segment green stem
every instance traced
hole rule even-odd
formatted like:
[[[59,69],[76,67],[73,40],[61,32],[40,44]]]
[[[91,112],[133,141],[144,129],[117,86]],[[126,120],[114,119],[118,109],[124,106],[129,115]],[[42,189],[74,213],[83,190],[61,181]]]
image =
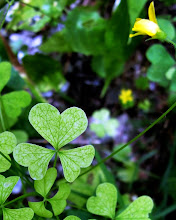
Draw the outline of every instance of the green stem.
[[[57,159],[57,153],[55,153],[55,157],[53,167],[55,168],[56,167]]]
[[[166,42],[171,43],[175,48],[176,50],[176,43],[168,38],[166,38]]]
[[[6,131],[4,120],[3,115],[3,106],[1,94],[0,95],[0,119],[2,126],[2,130],[5,131]]]
[[[0,155],[2,155],[10,164],[11,162],[11,160],[9,159],[0,151]]]
[[[96,165],[92,167],[88,170],[84,172],[80,175],[78,176],[80,177],[91,171],[97,167],[111,158],[116,154],[132,143],[138,139],[142,136],[155,125],[160,121],[175,107],[176,107],[176,101],[171,107],[156,120],[143,131],[138,135],[134,138],[118,149],[111,154],[107,157],[105,158],[97,164]]]
[[[26,198],[30,196],[35,196],[39,194],[35,192],[30,192],[32,193],[28,193],[18,197],[2,205],[5,206],[6,206],[15,202],[19,200],[25,199]]]
[[[11,5],[13,4],[14,0],[13,0],[10,2],[7,0],[6,1],[7,4],[8,2],[8,7],[3,20],[1,24],[0,25],[0,31],[1,29],[2,28],[5,21],[6,16]],[[5,4],[5,2],[1,3],[2,5],[3,7]]]
[[[13,162],[9,159],[0,151],[0,155],[2,155],[10,164],[11,162],[12,167],[13,167],[18,171],[20,178],[24,180],[26,182],[27,182],[32,186],[33,186],[31,182],[28,180],[26,176],[24,176],[24,175],[18,167],[14,165],[16,164],[12,163]],[[15,174],[17,173],[15,172],[14,172]],[[21,175],[22,173],[22,177]]]
[[[28,77],[29,76],[25,75],[24,79],[27,85],[31,91],[33,95],[34,95],[38,102],[42,103],[46,103],[47,102],[45,98],[43,98],[39,90],[38,89]]]

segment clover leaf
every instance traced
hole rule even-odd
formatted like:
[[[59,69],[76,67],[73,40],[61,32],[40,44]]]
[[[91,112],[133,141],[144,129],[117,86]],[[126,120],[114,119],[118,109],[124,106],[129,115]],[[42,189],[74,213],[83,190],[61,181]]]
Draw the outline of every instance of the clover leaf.
[[[21,143],[16,146],[13,152],[13,156],[16,161],[23,166],[28,167],[31,178],[38,180],[43,178],[45,176],[48,166],[49,162],[54,155],[55,152],[54,151],[49,149],[43,148],[37,145],[24,143]]]
[[[34,212],[36,214],[41,217],[48,218],[52,218],[53,215],[51,211],[50,211],[45,208],[44,201],[40,201],[42,202],[28,202],[29,206]]]
[[[0,134],[0,151],[10,160],[11,160],[9,156],[7,155],[11,153],[12,153],[12,152],[14,148],[17,144],[17,142],[16,138],[13,133],[6,131]],[[4,172],[10,168],[11,164],[8,160],[1,155],[0,156],[0,172]]]
[[[17,182],[18,182],[19,178],[18,176],[14,176],[6,178],[2,175],[0,175],[0,205],[4,204],[4,203],[11,193],[13,189]]]
[[[89,166],[93,159],[95,152],[93,145],[88,145],[68,151],[60,150],[61,147],[73,140],[83,133],[87,127],[87,118],[83,110],[79,108],[75,107],[69,108],[61,114],[59,112],[55,107],[49,104],[45,103],[41,103],[34,106],[31,110],[29,116],[29,120],[33,127],[50,143],[51,143],[55,150],[49,150],[39,146],[31,144],[20,144],[15,147],[14,152],[14,158],[20,165],[29,167],[29,171],[32,178],[38,180],[42,179],[46,172],[48,164],[55,153],[60,157],[64,172],[64,175],[67,181],[72,182],[77,178],[80,172],[80,167],[84,168]]]
[[[75,176],[78,176],[80,172],[80,167],[84,168],[90,166],[91,162],[92,162],[92,158],[94,155],[94,150],[93,146],[89,145],[81,147],[71,150],[63,150],[58,152],[63,168],[65,177],[68,182],[73,182],[75,178]]]
[[[151,211],[153,208],[153,203],[152,199],[148,196],[141,196],[130,204],[125,210],[116,217],[116,220],[130,219],[134,220],[138,219],[145,220],[150,220],[150,218],[148,216]]]
[[[153,206],[153,202],[151,198],[148,196],[142,196],[137,199],[133,202],[123,211],[118,215],[115,217],[116,206],[117,198],[117,190],[114,185],[113,185],[109,183],[103,183],[98,186],[96,192],[96,196],[93,196],[88,199],[87,203],[87,207],[88,211],[94,214],[99,215],[113,219],[120,220],[125,220],[129,219],[134,220],[138,219],[145,220],[150,220],[149,215],[149,214],[152,210]]]
[[[34,183],[34,187],[37,192],[44,197],[44,200],[40,202],[29,202],[29,205],[37,215],[42,216],[40,217],[50,218],[53,216],[52,212],[51,212],[45,208],[45,202],[48,201],[51,205],[55,216],[61,214],[64,210],[66,206],[66,200],[70,193],[70,188],[68,184],[67,183],[63,183],[59,185],[59,191],[51,198],[47,198],[47,194],[48,194],[56,179],[57,175],[57,171],[55,168],[51,168],[47,170],[45,177],[41,180],[36,180]]]
[[[52,168],[48,169],[44,178],[40,180],[37,180],[34,182],[34,186],[36,191],[37,192],[42,196],[45,198],[49,192],[55,181],[57,176],[57,170],[55,168]]]
[[[13,209],[11,209],[3,208],[3,216],[4,218],[2,219],[7,220],[31,220],[33,218],[34,214],[33,210],[29,208]]]
[[[87,118],[84,112],[80,109],[75,107],[69,108],[66,110],[60,115],[59,111],[53,106],[46,103],[42,103],[34,106],[31,110],[29,116],[29,120],[32,125],[37,131],[44,138],[49,142],[51,143],[53,147],[57,150],[68,143],[73,140],[85,131],[87,127],[88,121],[87,123]]]
[[[11,92],[2,96],[2,100],[5,110],[6,114],[11,118],[15,118],[19,116],[21,114],[22,108],[23,108],[29,105],[31,101],[31,97],[29,93],[25,91],[13,91],[15,92]]]
[[[8,62],[1,62],[0,65],[0,80],[1,78],[0,83],[0,92],[1,92],[5,85],[6,85],[10,78],[11,72],[11,64]]]
[[[69,217],[68,215],[65,219],[64,217],[64,220],[82,220],[76,216],[71,215]]]
[[[32,209],[28,208],[14,209],[10,209],[3,207],[3,205],[5,202],[7,198],[8,198],[17,182],[18,182],[19,178],[18,176],[13,176],[6,178],[2,175],[0,175],[0,204],[2,208],[3,212],[3,219],[6,220],[19,220],[17,219],[24,220],[31,220],[33,217],[34,213]]]
[[[93,196],[88,199],[87,203],[87,207],[88,211],[94,214],[99,215],[106,217],[112,218],[112,220],[115,216],[115,211],[117,200],[117,191],[114,185],[109,183],[103,183],[98,186],[96,192],[96,196]]]

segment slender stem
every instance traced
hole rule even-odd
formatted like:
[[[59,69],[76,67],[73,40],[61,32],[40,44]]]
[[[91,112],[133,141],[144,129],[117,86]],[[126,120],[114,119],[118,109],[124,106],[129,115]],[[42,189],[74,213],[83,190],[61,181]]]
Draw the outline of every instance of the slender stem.
[[[7,0],[5,1],[8,3],[8,7],[3,20],[1,24],[0,25],[0,30],[2,28],[5,21],[6,16],[11,5],[13,4],[14,0],[11,1],[11,2]],[[4,4],[5,6],[5,3]]]
[[[176,107],[176,101],[170,108],[157,119],[143,131],[138,135],[134,138],[118,149],[111,154],[109,156],[105,158],[97,164],[96,165],[92,167],[88,170],[84,172],[80,175],[78,176],[80,177],[91,171],[97,167],[101,164],[105,162],[111,158],[116,154],[132,143],[138,139],[143,135],[155,125],[160,121],[175,107]]]
[[[0,155],[2,155],[10,164],[11,162],[12,161],[8,158],[0,151]]]
[[[166,38],[166,42],[168,42],[172,44],[175,48],[176,50],[176,43],[168,38]]]
[[[60,217],[56,216],[56,219],[59,220],[59,218]]]
[[[13,163],[12,162],[9,158],[7,158],[5,154],[0,151],[0,155],[1,155],[10,163],[11,163],[12,166],[18,171],[20,178],[24,180],[26,182],[27,182],[32,186],[33,186],[31,182],[30,182],[26,176],[24,176],[24,175],[18,167]],[[23,175],[20,175],[21,174]]]
[[[26,198],[30,196],[35,196],[39,194],[35,192],[30,192],[32,193],[28,193],[18,197],[2,205],[5,206],[6,206],[15,202],[19,200],[25,199]]]
[[[57,159],[57,153],[55,153],[54,166],[53,164],[54,169],[56,167]]]
[[[3,106],[1,94],[0,95],[0,119],[2,126],[3,131],[6,131],[4,120],[3,115]]]

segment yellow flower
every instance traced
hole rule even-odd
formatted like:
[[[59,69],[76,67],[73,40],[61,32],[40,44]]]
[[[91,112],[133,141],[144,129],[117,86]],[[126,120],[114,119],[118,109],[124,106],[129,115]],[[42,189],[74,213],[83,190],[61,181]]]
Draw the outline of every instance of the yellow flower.
[[[121,95],[120,93],[119,98],[123,104],[127,104],[127,102],[129,102],[133,101],[133,99],[132,90],[128,89],[127,90],[123,89],[121,91]]]
[[[131,38],[138,35],[148,35],[152,37],[154,39],[164,40],[166,39],[166,35],[160,28],[157,22],[156,16],[155,13],[154,2],[152,1],[149,6],[148,11],[149,19],[145,19],[137,18],[135,22],[134,27],[133,26],[132,31],[138,32],[134,34],[130,34],[129,37]]]

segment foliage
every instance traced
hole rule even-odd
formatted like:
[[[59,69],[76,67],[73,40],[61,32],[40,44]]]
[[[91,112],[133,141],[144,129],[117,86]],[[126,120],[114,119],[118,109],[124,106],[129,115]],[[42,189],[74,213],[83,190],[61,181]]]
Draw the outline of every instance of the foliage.
[[[6,220],[17,219],[27,220],[50,219],[64,219],[68,220],[91,219],[142,219],[146,220],[172,218],[176,209],[175,174],[175,157],[176,153],[175,134],[175,110],[168,116],[169,112],[175,108],[176,74],[175,52],[172,47],[176,45],[174,5],[172,0],[160,1],[151,2],[134,0],[119,1],[97,0],[80,1],[70,0],[10,0],[1,0],[0,5],[0,24],[1,28],[0,41],[0,174],[0,208],[0,217]],[[152,41],[142,41],[142,36],[133,39],[129,37],[146,34],[152,37]],[[149,19],[146,19],[146,11],[148,5]],[[162,41],[153,42],[154,38]],[[131,35],[132,31],[138,32]],[[157,20],[155,15],[156,8]]]
[[[142,196],[137,199],[129,205],[126,209],[116,216],[115,217],[115,212],[117,200],[117,192],[116,187],[109,183],[103,183],[98,186],[96,192],[96,196],[94,197],[90,197],[87,202],[87,209],[94,214],[103,216],[108,217],[112,219],[118,219],[116,220],[123,219],[134,219],[134,220],[138,218],[142,219],[149,220],[149,216],[148,216],[151,211],[153,207],[153,202],[151,198],[147,196]]]

